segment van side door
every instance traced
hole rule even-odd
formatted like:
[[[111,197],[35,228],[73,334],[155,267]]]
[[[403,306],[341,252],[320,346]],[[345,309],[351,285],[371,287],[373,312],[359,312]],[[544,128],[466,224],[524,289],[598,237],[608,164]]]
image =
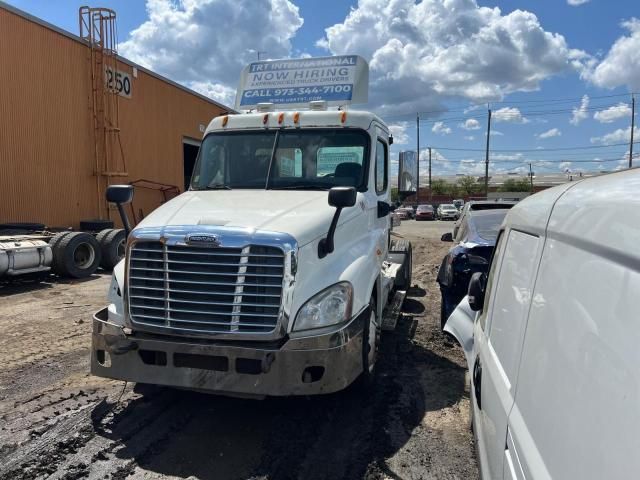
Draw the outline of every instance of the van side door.
[[[477,328],[475,340],[476,356],[471,370],[475,399],[474,412],[481,467],[485,478],[503,478],[508,416],[513,405],[521,350],[527,317],[542,244],[538,236],[512,229],[504,231],[499,246],[502,257],[496,279],[492,278],[493,286],[484,329]]]

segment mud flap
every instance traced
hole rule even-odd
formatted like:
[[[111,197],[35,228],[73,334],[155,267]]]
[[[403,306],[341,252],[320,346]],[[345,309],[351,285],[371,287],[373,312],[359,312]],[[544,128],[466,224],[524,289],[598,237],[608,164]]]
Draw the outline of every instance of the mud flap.
[[[474,324],[477,313],[472,310],[469,304],[467,295],[465,296],[458,305],[449,317],[444,327],[444,331],[452,335],[462,347],[469,367],[470,369],[472,364],[471,359],[474,341],[473,336]]]

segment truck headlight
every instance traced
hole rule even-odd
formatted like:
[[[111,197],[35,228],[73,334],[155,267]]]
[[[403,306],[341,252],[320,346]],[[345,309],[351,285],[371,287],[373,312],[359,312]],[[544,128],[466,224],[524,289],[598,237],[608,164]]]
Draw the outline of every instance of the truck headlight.
[[[352,305],[353,289],[350,283],[346,282],[340,282],[325,289],[314,296],[303,305],[298,312],[296,318],[294,325],[294,330],[304,330],[324,327],[344,322],[351,318],[352,310]]]

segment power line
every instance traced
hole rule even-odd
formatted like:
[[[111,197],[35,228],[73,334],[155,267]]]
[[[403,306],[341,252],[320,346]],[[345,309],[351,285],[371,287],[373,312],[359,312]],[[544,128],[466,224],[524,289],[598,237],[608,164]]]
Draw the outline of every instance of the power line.
[[[535,104],[536,107],[548,105],[554,105],[566,103],[574,103],[581,102],[583,97],[571,97],[573,98],[551,99],[521,100],[504,100],[493,102],[489,102],[493,105],[512,105]],[[480,109],[484,104],[481,105],[471,105],[467,107],[451,108],[413,112],[399,113],[387,115],[380,115],[384,118],[416,117],[416,115],[425,116],[454,112],[470,112]],[[614,104],[600,105],[591,105],[585,109],[581,109],[577,107],[559,110],[557,114],[564,113],[573,113],[573,109],[584,111],[590,111],[617,106],[619,103]],[[596,100],[628,97],[631,95],[638,95],[637,91],[630,93],[594,96],[589,96],[589,102],[591,103]],[[468,115],[450,118],[443,118],[435,121],[453,120],[459,118],[484,118],[486,114],[482,115]],[[523,114],[534,115],[534,113],[528,112],[521,112]],[[431,122],[425,119],[420,122]]]
[[[628,146],[630,143],[617,143],[619,144],[599,145],[565,147],[538,149],[492,149],[491,152],[539,152],[546,151],[544,152],[559,151],[584,150],[608,148],[619,146]],[[455,151],[484,152],[485,152],[485,149],[469,149],[449,147],[443,147],[431,146],[434,150]],[[640,143],[640,142],[634,142],[634,145]]]

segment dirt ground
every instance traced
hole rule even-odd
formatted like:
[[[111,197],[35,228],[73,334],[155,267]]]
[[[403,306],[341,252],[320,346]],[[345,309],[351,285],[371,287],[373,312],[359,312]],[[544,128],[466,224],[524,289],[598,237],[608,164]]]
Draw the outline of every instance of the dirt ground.
[[[473,479],[478,477],[468,413],[469,398],[465,380],[465,364],[460,348],[445,341],[439,330],[439,294],[435,280],[440,261],[449,245],[438,241],[441,234],[451,229],[451,223],[405,221],[398,230],[414,243],[413,285],[396,331],[384,334],[375,387],[367,396],[352,387],[335,395],[250,401],[99,379],[88,374],[92,312],[104,305],[109,275],[97,275],[83,282],[0,286],[0,480],[45,478],[68,479],[86,478],[135,479],[177,478],[224,479]]]

